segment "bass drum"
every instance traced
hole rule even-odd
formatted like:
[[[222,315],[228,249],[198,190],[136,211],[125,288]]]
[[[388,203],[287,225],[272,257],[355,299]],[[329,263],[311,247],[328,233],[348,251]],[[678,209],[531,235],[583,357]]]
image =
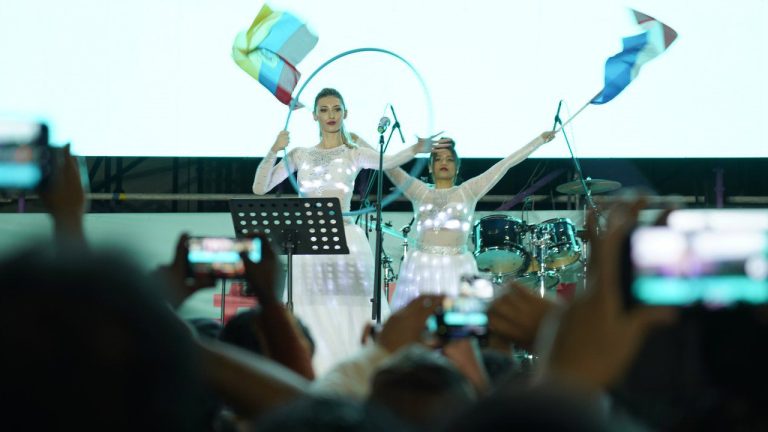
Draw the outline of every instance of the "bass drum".
[[[503,215],[492,215],[481,218],[474,226],[473,237],[475,248],[474,253],[479,271],[499,275],[515,275],[519,273],[530,265],[530,256],[524,246],[527,235],[527,225],[521,220]]]

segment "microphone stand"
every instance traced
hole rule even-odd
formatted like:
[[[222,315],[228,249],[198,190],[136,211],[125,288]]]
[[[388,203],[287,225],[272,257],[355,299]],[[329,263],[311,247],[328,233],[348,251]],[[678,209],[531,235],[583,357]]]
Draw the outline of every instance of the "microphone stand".
[[[389,104],[391,112],[392,112],[394,121],[392,128],[393,132],[396,128],[397,129],[401,138],[402,143],[405,144],[406,142],[404,138],[403,132],[402,132],[399,121],[395,113],[394,108],[392,104]]]
[[[373,295],[372,318],[377,324],[381,324],[381,270],[382,248],[382,219],[381,214],[382,208],[381,204],[383,195],[383,156],[394,131],[393,127],[385,144],[384,133],[380,133],[379,142],[379,168],[377,174],[376,216],[375,259],[374,291]]]
[[[393,115],[394,121],[390,134],[386,142],[385,151],[388,146],[395,129],[397,129],[401,138],[402,143],[405,144],[406,142],[400,126],[399,120],[398,120],[393,107],[390,103],[389,105],[390,109]],[[370,205],[370,200],[369,202],[368,197],[372,188],[378,172],[370,177],[367,185],[364,192],[361,196],[361,201],[360,210]],[[361,215],[358,215],[354,223],[358,223]],[[367,226],[366,228],[366,236],[367,234]]]
[[[564,129],[564,125],[559,115],[559,110],[555,117],[553,129],[559,124],[568,148],[580,182],[584,191],[585,199],[588,205],[595,213],[598,218],[598,220],[601,215],[592,198],[591,192],[591,188],[587,186],[586,182],[584,178],[582,169],[578,159],[575,156],[566,133]]]

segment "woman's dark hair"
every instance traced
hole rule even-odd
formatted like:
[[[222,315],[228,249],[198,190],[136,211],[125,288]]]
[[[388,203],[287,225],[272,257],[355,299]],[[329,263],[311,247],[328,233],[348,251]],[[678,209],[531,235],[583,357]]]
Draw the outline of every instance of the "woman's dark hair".
[[[444,137],[439,138],[442,139],[450,139],[450,147],[446,148],[446,150],[449,150],[454,158],[456,165],[456,175],[454,179],[454,184],[459,184],[460,182],[459,171],[460,173],[461,160],[458,155],[455,149],[456,143],[452,138]],[[434,184],[434,177],[431,171],[434,165],[434,157],[435,153],[431,152],[429,159],[429,165],[430,171],[429,180]]]

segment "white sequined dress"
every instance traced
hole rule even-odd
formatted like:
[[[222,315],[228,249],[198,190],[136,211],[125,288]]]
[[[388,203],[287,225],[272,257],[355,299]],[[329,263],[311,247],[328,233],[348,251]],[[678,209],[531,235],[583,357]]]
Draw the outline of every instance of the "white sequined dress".
[[[522,161],[545,142],[537,139],[490,167],[488,171],[457,186],[445,189],[439,189],[413,178],[400,168],[385,171],[388,176],[404,193],[411,201],[414,209],[415,243],[407,253],[400,267],[397,283],[391,306],[393,311],[401,308],[422,293],[438,293],[455,296],[459,289],[460,276],[466,274],[476,274],[478,270],[474,257],[468,247],[468,238],[473,226],[475,207],[479,199],[501,180],[508,170]]]
[[[354,224],[352,218],[345,218],[345,233],[350,255],[298,255],[293,257],[293,294],[294,312],[309,328],[315,340],[316,349],[313,362],[317,373],[323,373],[337,361],[354,353],[360,348],[360,339],[365,322],[371,322],[371,299],[373,295],[374,269],[373,253],[362,228]],[[378,152],[366,147],[351,148],[345,145],[329,149],[317,147],[295,148],[288,153],[290,169],[298,172],[297,177],[302,195],[306,197],[338,197],[343,212],[349,211],[355,178],[361,169],[377,169],[379,164]],[[264,158],[257,169],[253,185],[253,192],[260,195],[265,194],[288,177],[285,161],[281,161],[275,165],[277,154],[271,151]],[[392,156],[384,156],[384,169],[396,167],[412,159],[416,152],[415,145]],[[382,316],[386,318],[389,314],[389,305],[384,301],[382,305]]]

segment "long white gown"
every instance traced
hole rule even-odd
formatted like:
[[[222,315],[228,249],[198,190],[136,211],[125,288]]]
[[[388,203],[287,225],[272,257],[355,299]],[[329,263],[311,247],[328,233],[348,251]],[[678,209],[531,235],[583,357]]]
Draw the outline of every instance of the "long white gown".
[[[536,139],[497,163],[484,173],[461,184],[447,189],[438,189],[410,176],[400,168],[387,170],[386,174],[404,193],[412,202],[415,220],[415,244],[407,253],[400,267],[396,288],[391,305],[393,311],[402,308],[418,295],[426,293],[453,295],[459,294],[460,276],[479,272],[473,255],[468,248],[468,238],[473,225],[475,207],[480,198],[502,179],[508,170],[522,161],[545,142],[540,139]]]
[[[374,264],[373,253],[362,228],[354,224],[352,218],[345,218],[345,233],[350,255],[298,255],[293,257],[293,294],[294,312],[309,328],[315,341],[316,349],[313,360],[316,373],[321,374],[339,360],[356,352],[360,347],[360,340],[364,324],[372,319],[371,299],[373,295],[374,277]],[[351,148],[345,145],[329,149],[317,147],[292,149],[288,155],[290,168],[294,171],[298,170],[297,178],[302,195],[308,197],[338,197],[343,212],[349,211],[355,178],[361,169],[378,169],[378,152],[366,147]],[[288,174],[284,160],[275,165],[277,154],[271,151],[263,159],[256,172],[252,192],[261,195],[265,194],[287,178]],[[412,159],[416,152],[415,145],[392,156],[384,156],[385,169],[396,167]],[[389,306],[386,301],[386,296],[382,295],[382,318],[389,316]]]

